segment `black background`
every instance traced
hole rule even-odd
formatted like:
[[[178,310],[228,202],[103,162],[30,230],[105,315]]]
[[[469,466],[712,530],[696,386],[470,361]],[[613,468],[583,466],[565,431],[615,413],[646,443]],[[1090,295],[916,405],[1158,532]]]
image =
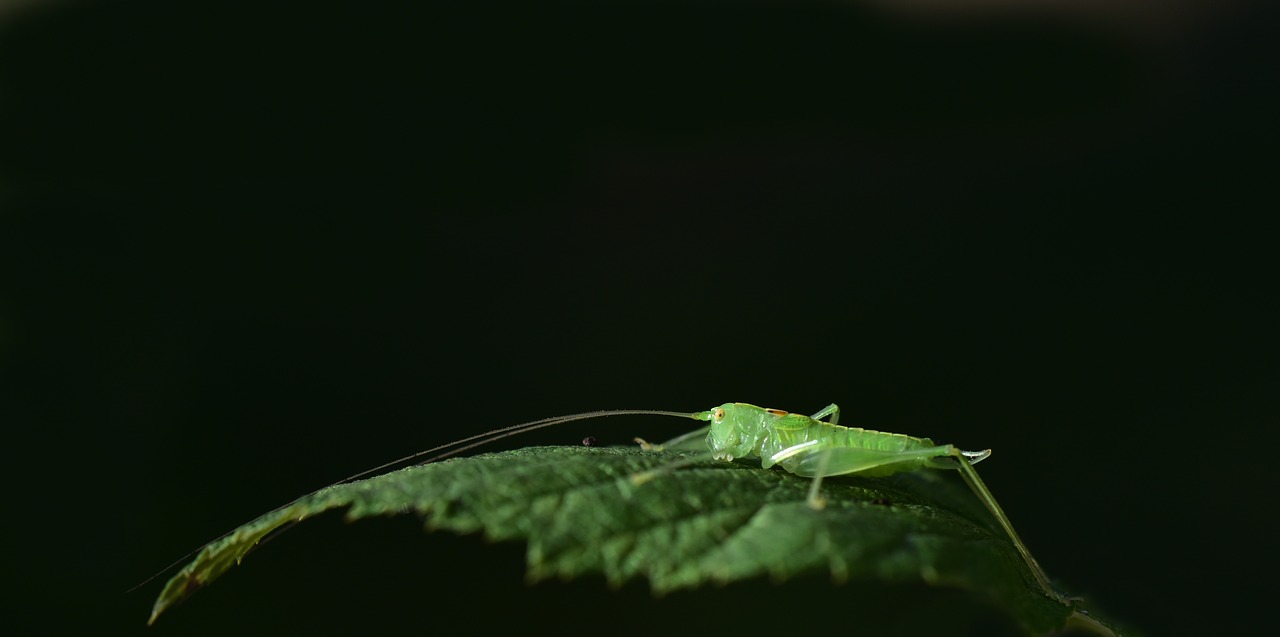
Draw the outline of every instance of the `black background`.
[[[829,588],[822,578],[776,589],[765,582],[652,600],[640,583],[610,596],[598,580],[524,588],[522,547],[420,532],[412,518],[345,525],[330,517],[298,527],[148,630],[142,626],[160,580],[126,596],[122,592],[206,540],[304,492],[400,455],[501,425],[598,408],[702,409],[733,400],[805,412],[839,401],[846,423],[996,450],[983,475],[1051,575],[1150,634],[1244,634],[1263,598],[1264,557],[1276,530],[1255,490],[1267,473],[1277,382],[1272,225],[1277,86],[1266,31],[1276,12],[1248,4],[1162,21],[993,12],[974,19],[885,10],[856,3],[252,3],[78,2],[7,11],[0,32],[0,361],[9,497],[9,621],[27,633],[264,634],[577,630],[642,634],[770,627],[785,635],[887,624],[980,635],[991,626],[878,599],[874,588]],[[682,423],[639,419],[582,423],[530,436],[524,442],[620,444],[678,434]]]

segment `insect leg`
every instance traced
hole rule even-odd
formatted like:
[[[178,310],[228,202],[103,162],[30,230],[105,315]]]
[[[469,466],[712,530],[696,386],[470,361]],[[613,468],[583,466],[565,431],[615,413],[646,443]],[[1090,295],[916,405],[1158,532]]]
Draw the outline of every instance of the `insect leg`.
[[[816,477],[821,469],[822,477],[860,473],[878,476],[920,468],[930,458],[942,455],[948,455],[953,447],[949,445],[935,447],[905,451],[885,451],[874,449],[851,447],[840,447],[829,449],[829,458],[823,461],[816,452],[802,457],[787,469],[803,477]]]
[[[817,460],[817,466],[813,476],[807,496],[806,501],[810,508],[817,510],[825,509],[826,499],[820,494],[820,486],[823,479],[827,474],[832,454],[830,449],[816,452]]]
[[[710,428],[710,424],[693,431],[686,433],[664,442],[658,446],[660,450],[679,450],[704,451],[707,447],[704,440]]]
[[[807,456],[802,462],[809,461],[813,457],[819,457],[819,463],[808,493],[807,502],[812,509],[819,510],[825,507],[826,500],[820,496],[820,485],[823,477],[826,473],[826,464],[830,457],[829,449],[825,450],[820,449],[821,440],[810,440],[783,449],[769,457],[766,466],[780,463],[789,468],[794,466],[794,461],[787,462],[798,457]]]
[[[655,478],[684,467],[708,461],[714,457],[710,451],[693,455],[658,467],[654,469],[633,474],[630,477],[631,483],[638,486]]]
[[[826,416],[830,416],[830,420],[828,422],[833,425],[838,424],[839,410],[838,404],[832,403],[818,412],[809,417],[814,420],[820,420]]]
[[[1049,579],[1015,531],[1009,519],[973,467],[973,463],[989,456],[989,452],[965,452],[952,445],[897,452],[858,448],[835,448],[797,456],[798,462],[786,468],[801,476],[815,478],[815,482],[827,476],[861,473],[868,475],[883,475],[926,467],[958,469],[967,484],[1007,534],[1046,596],[1066,605],[1069,601],[1054,589]],[[811,506],[816,491],[811,488],[810,497]]]
[[[707,448],[703,439],[710,428],[710,424],[659,444],[650,443],[644,439],[639,437],[634,438],[634,442],[638,443],[643,451],[654,451],[659,452],[672,450],[683,451],[703,451]]]
[[[806,501],[812,508],[819,509],[826,503],[820,493],[820,486],[824,477],[857,473],[883,475],[917,467],[930,457],[946,453],[950,446],[898,452],[859,448],[843,447],[815,450],[789,466],[785,465],[789,470],[803,477],[813,478]]]
[[[1046,595],[1060,603],[1067,604],[1067,600],[1054,589],[1048,577],[1017,534],[1007,516],[976,472],[967,454],[953,447],[948,454],[956,459],[959,471],[967,484],[993,515],[1012,541]],[[987,456],[982,454],[979,460]]]

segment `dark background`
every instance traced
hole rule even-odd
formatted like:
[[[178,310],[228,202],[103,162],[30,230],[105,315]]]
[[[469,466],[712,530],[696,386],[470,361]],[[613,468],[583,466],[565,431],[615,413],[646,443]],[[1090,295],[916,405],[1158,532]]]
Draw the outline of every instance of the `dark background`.
[[[568,630],[646,634],[724,629],[908,631],[984,634],[993,624],[914,607],[865,587],[830,588],[821,577],[776,589],[764,582],[652,600],[641,583],[610,596],[598,580],[524,588],[522,547],[420,532],[412,518],[351,524],[329,517],[296,528],[147,631],[142,624],[162,581],[122,593],[202,542],[302,493],[403,454],[502,425],[598,408],[702,409],[733,399],[808,413],[836,400],[848,423],[996,450],[983,475],[1047,570],[1064,584],[1150,634],[1243,634],[1255,623],[1275,523],[1260,514],[1280,377],[1275,335],[1274,226],[1250,218],[1274,214],[1276,75],[1267,65],[1276,10],[1239,2],[1214,11],[1075,13],[886,11],[884,3],[629,2],[255,3],[133,1],[23,6],[0,14],[0,405],[10,497],[6,517],[9,622],[28,634],[322,634]],[[679,433],[682,423],[636,419],[580,423],[510,443],[618,444]]]

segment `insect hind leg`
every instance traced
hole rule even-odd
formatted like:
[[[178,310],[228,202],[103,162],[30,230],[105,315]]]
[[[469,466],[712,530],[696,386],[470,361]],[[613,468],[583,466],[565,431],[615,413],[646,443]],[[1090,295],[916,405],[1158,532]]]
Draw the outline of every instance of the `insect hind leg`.
[[[799,476],[813,478],[806,503],[819,510],[826,503],[820,493],[821,482],[825,477],[859,473],[880,476],[918,468],[931,457],[949,453],[952,447],[941,446],[931,448],[897,452],[845,447],[822,449],[815,449],[808,453],[798,454],[795,462],[786,468]]]
[[[974,469],[972,465],[990,455],[990,449],[983,452],[964,452],[953,448],[949,453],[965,482],[993,516],[1007,534],[1046,596],[1068,606],[1070,601],[1056,589],[1045,572],[1032,555],[1013,527],[1011,522],[990,491]]]

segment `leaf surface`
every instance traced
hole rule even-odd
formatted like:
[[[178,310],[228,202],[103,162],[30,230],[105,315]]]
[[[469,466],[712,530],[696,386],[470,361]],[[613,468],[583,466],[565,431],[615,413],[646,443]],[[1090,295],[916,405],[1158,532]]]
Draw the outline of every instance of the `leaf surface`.
[[[1083,616],[1042,594],[1025,564],[971,492],[945,472],[921,471],[880,478],[840,477],[823,483],[827,507],[815,511],[805,503],[809,481],[779,470],[763,470],[757,463],[708,461],[662,473],[639,485],[630,477],[680,460],[686,456],[627,448],[535,447],[410,467],[372,478],[328,487],[264,515],[203,548],[194,560],[169,580],[153,607],[152,622],[165,610],[226,572],[273,530],[331,509],[346,508],[348,519],[415,512],[424,517],[428,528],[482,534],[494,540],[526,540],[528,573],[532,579],[565,578],[600,573],[613,585],[644,577],[655,593],[764,576],[780,581],[800,575],[825,573],[835,580],[855,579],[893,584],[928,584],[965,590],[1000,608],[1031,635],[1052,632]]]

